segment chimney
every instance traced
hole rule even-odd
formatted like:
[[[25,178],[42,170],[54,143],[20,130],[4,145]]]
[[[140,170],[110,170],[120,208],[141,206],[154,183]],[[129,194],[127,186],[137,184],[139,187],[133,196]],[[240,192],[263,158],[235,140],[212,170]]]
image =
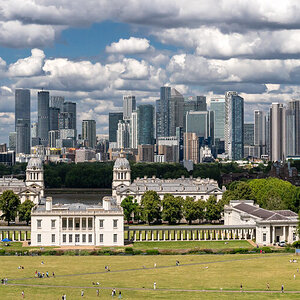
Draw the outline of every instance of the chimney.
[[[103,200],[103,209],[107,211],[111,210],[111,201],[109,197],[104,197]]]
[[[52,209],[52,197],[46,197],[46,211],[51,211]]]

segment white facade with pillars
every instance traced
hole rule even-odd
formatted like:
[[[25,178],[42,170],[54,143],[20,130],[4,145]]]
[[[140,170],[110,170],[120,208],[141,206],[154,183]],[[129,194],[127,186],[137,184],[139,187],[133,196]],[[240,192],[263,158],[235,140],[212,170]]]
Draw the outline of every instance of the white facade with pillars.
[[[263,209],[256,205],[255,205],[253,200],[232,200],[229,205],[226,205],[224,209],[224,225],[236,226],[247,225],[255,226],[256,235],[255,233],[256,243],[259,245],[269,245],[284,241],[290,244],[300,239],[297,233],[298,215],[290,210],[282,210],[272,211]]]
[[[103,197],[103,205],[87,205],[79,203],[67,204],[62,205],[58,204],[52,206],[52,198],[47,196],[46,202],[35,207],[32,212],[31,223],[31,245],[34,246],[124,246],[124,228],[123,223],[124,221],[122,208],[114,203],[114,200],[110,197]]]
[[[157,193],[162,200],[165,194],[170,193],[176,197],[179,196],[186,198],[187,196],[192,197],[196,200],[207,200],[212,195],[216,197],[218,201],[222,198],[222,195],[225,190],[225,188],[220,189],[216,180],[210,179],[192,178],[164,179],[157,178],[154,176],[151,178],[146,177],[142,178],[138,178],[131,182],[131,173],[129,161],[124,156],[121,152],[121,157],[117,159],[114,165],[113,172],[112,192],[112,196],[116,198],[118,204],[120,204],[125,197],[132,196],[140,203],[144,193],[149,190],[157,192]]]

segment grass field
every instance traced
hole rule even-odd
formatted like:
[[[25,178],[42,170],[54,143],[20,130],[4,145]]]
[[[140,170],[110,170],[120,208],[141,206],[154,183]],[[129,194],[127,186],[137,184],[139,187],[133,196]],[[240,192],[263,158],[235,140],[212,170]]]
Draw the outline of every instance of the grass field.
[[[297,294],[261,293],[266,290],[266,284],[270,283],[270,289],[278,291],[283,283],[286,291],[300,291],[300,273],[296,273],[300,263],[290,263],[289,259],[296,258],[291,254],[252,254],[248,255],[211,255],[123,256],[58,256],[10,257],[4,256],[0,258],[1,262],[0,277],[9,279],[8,284],[0,286],[0,299],[21,299],[21,291],[24,290],[26,299],[61,299],[61,294],[66,293],[68,299],[96,299],[96,289],[91,282],[100,282],[100,299],[111,299],[111,288],[122,289],[123,299],[217,299],[300,299],[300,292]],[[34,278],[35,270],[46,273],[54,271],[57,276],[43,279]],[[111,272],[105,272],[104,265],[109,265]],[[86,292],[83,298],[79,295],[82,288]],[[176,259],[180,261],[180,266],[175,266]],[[18,269],[18,265],[24,265],[24,270]],[[240,284],[243,285],[244,292],[240,292]],[[153,290],[154,281],[157,285],[157,289]],[[9,284],[20,284],[15,286]],[[203,288],[206,292],[202,292]]]
[[[178,241],[170,241],[162,242],[164,241],[156,242],[136,242],[132,245],[134,249],[190,249],[194,248],[205,249],[217,249],[240,248],[253,248],[253,246],[248,242],[244,240],[236,240],[232,241]]]

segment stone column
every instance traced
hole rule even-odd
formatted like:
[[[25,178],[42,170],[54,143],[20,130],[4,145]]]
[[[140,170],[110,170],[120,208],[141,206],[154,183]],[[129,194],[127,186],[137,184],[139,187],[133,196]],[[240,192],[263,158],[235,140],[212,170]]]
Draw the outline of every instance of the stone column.
[[[154,237],[153,230],[151,230],[151,241],[154,241]]]
[[[206,242],[207,238],[206,240],[207,235],[205,230],[204,233],[204,239]]]
[[[275,243],[276,242],[276,238],[275,240],[276,237],[275,236],[275,226],[272,226],[272,242]]]
[[[287,240],[286,235],[286,226],[283,226],[283,240],[286,241]]]

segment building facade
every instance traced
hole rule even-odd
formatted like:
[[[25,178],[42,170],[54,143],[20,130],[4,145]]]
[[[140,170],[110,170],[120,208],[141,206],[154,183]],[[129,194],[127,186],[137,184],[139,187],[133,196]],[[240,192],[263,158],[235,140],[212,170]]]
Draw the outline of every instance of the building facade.
[[[224,133],[225,137],[225,151],[228,155],[230,160],[241,160],[244,156],[244,99],[239,96],[237,92],[226,92],[225,97],[225,129]]]
[[[116,143],[117,141],[117,137],[118,123],[123,120],[123,112],[110,112],[109,115],[109,142],[112,143]]]
[[[15,121],[16,143],[16,153],[30,154],[30,132],[31,128],[30,117],[30,90],[26,89],[15,89]]]
[[[81,203],[61,204],[52,205],[52,197],[47,197],[45,201],[34,208],[32,212],[31,223],[31,246],[124,246],[124,220],[122,208],[114,202],[114,199],[110,197],[104,197],[102,201],[103,205],[86,205]]]
[[[83,120],[82,123],[82,139],[86,141],[86,143],[87,147],[94,148],[96,147],[96,141],[97,143],[96,134],[96,121],[94,120]]]
[[[272,211],[260,208],[258,205],[254,204],[254,200],[231,200],[229,205],[226,205],[224,209],[224,225],[233,225],[237,226],[244,225],[251,225],[255,226],[256,234],[256,243],[259,245],[270,245],[284,241],[290,244],[300,239],[297,233],[298,215],[290,210],[278,210]]]
[[[135,96],[129,95],[125,95],[127,96],[123,96],[123,119],[128,121],[132,118],[131,117],[132,112],[136,110],[136,101]]]
[[[219,139],[220,141],[224,141],[224,137],[225,117],[225,99],[223,98],[212,98],[210,102],[210,110],[214,112],[214,139]]]
[[[47,91],[39,91],[38,94],[38,136],[40,139],[42,145],[46,146],[48,145],[48,141],[49,121],[49,92]]]
[[[154,142],[154,107],[151,105],[139,105],[137,109],[138,117],[138,124],[137,128],[138,132],[138,143],[139,145],[144,144],[153,144]]]

